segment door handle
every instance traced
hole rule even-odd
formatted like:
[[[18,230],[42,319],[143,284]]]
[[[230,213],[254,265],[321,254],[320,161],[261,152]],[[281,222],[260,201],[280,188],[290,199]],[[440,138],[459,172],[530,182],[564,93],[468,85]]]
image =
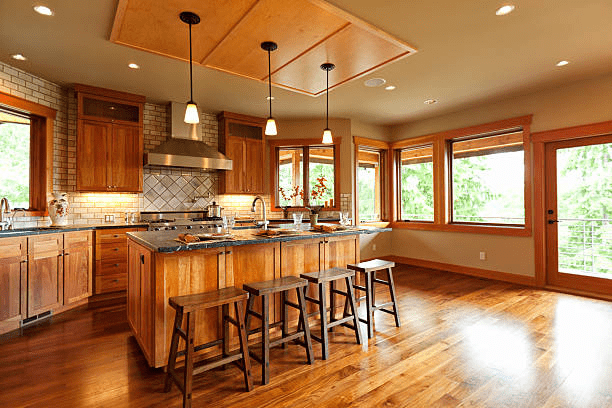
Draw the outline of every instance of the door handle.
[[[548,220],[548,224],[552,224],[560,222],[557,220]]]

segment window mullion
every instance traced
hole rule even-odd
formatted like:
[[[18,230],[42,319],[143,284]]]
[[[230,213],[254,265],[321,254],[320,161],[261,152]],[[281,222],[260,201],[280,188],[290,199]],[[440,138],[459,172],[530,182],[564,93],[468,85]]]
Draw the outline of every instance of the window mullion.
[[[309,161],[309,154],[310,148],[307,146],[303,146],[302,149],[304,161],[303,160],[304,165],[303,170],[303,181],[304,185],[303,190],[304,194],[304,198],[303,202],[304,206],[309,206],[310,194],[309,174],[310,170]]]

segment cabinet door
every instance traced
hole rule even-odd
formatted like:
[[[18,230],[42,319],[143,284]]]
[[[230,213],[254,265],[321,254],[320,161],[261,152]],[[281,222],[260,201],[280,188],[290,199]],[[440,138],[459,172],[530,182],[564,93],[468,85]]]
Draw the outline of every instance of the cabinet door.
[[[112,136],[110,145],[109,162],[110,184],[112,191],[133,192],[142,192],[142,168],[143,164],[142,155],[142,143],[140,137],[140,128],[136,126],[114,124],[112,127]]]
[[[58,307],[62,304],[63,292],[63,234],[46,234],[28,238],[28,263],[29,265],[27,291],[28,297],[28,317],[36,315],[53,309]]]
[[[232,160],[232,170],[222,172],[225,181],[224,192],[227,193],[241,193],[245,191],[244,173],[245,169],[244,165],[246,157],[244,137],[228,136],[226,140],[226,156]]]
[[[64,233],[64,305],[68,305],[88,297],[92,295],[92,238],[91,240],[92,233],[89,231],[73,232]]]
[[[141,272],[141,262],[143,262],[143,258],[141,258],[141,252],[138,245],[135,244],[130,241],[128,245],[128,271],[127,294],[127,313],[128,321],[135,335],[139,337],[140,333],[141,283],[140,270]]]
[[[77,176],[76,187],[77,191],[106,191],[109,189],[110,181],[107,170],[108,148],[112,129],[112,125],[108,123],[85,120],[79,120],[78,123],[76,177]]]
[[[25,319],[27,315],[26,302],[27,263],[26,252],[27,254],[26,238],[2,238],[0,241],[1,252],[0,250],[0,333],[18,328],[20,320]]]
[[[246,179],[245,184],[246,192],[251,194],[256,193],[264,193],[263,180],[263,152],[264,150],[262,140],[251,139],[247,138],[245,146],[246,153],[245,172]]]

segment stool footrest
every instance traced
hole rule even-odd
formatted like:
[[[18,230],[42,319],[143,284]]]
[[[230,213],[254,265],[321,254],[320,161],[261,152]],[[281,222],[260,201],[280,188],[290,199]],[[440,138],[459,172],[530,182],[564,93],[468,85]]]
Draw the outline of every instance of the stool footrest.
[[[286,343],[293,340],[304,336],[304,332],[300,331],[286,336],[276,340],[270,342],[270,348]]]
[[[184,386],[183,379],[182,379],[177,375],[175,371],[167,371],[167,375],[171,375],[170,376],[173,381],[178,387],[182,394],[183,393],[184,395]]]
[[[234,354],[219,359],[213,360],[205,361],[200,365],[198,367],[194,367],[193,375],[196,375],[205,371],[227,364],[233,362],[237,360],[242,359],[242,353],[238,353]]]
[[[335,320],[327,324],[328,328],[331,328],[336,326],[341,325],[346,322],[354,320],[354,318],[351,314],[351,316],[347,316],[340,319]]]
[[[353,284],[353,288],[359,290],[363,291],[367,291],[366,287],[364,286]]]
[[[217,340],[216,340],[200,345],[194,347],[194,353],[208,348],[222,344],[223,341],[221,339]],[[185,350],[182,350],[177,352],[177,357],[184,356],[185,354]]]
[[[240,325],[238,321],[237,321],[233,318],[229,316],[225,316],[224,320],[232,324],[236,327],[240,327]]]
[[[292,307],[298,310],[300,310],[300,306],[297,304],[288,300],[286,300],[285,303],[285,305]]]
[[[377,278],[373,280],[375,281],[374,282],[386,285],[387,286],[391,285],[389,281],[382,280]]]
[[[396,313],[391,310],[385,309],[379,308],[381,309],[376,309],[378,310],[392,315],[396,315],[394,314]]]
[[[329,290],[332,292],[332,293],[345,296],[345,297],[349,295],[348,294],[346,291],[342,291],[334,288],[334,289]]]
[[[373,310],[388,311],[383,309],[384,307],[391,306],[395,303],[392,302],[388,302],[378,305],[372,307]],[[391,313],[393,313],[392,311]]]
[[[316,304],[320,304],[320,299],[314,298],[309,296],[305,296],[305,298],[306,300]]]
[[[248,314],[255,317],[259,318],[260,320],[262,319],[262,315],[259,313],[252,310],[247,310],[247,314]]]
[[[187,339],[187,335],[183,329],[181,328],[175,328],[175,331],[185,340]]]

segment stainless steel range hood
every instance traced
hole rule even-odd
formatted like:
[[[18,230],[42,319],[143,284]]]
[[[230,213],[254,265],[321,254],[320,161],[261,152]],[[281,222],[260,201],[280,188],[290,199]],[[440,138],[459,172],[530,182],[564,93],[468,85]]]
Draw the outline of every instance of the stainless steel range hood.
[[[217,150],[202,141],[201,130],[201,124],[192,125],[184,123],[183,119],[186,105],[184,104],[172,102],[170,106],[171,130],[171,137],[160,145],[144,156],[144,164],[149,166],[154,165],[163,166],[197,168],[206,169],[232,170],[232,160],[228,158]]]

